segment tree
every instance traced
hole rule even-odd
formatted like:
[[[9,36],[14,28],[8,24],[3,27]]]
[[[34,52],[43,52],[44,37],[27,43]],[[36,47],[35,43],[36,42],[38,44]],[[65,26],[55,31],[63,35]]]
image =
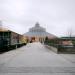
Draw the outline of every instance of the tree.
[[[49,40],[47,36],[46,35],[45,42],[43,43],[48,43]]]
[[[73,29],[71,28],[69,28],[67,32],[67,36],[69,37],[73,37]]]

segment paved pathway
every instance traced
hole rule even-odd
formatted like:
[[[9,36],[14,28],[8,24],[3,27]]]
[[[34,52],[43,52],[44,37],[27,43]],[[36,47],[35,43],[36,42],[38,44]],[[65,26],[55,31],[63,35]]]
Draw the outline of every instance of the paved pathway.
[[[75,75],[75,55],[73,54],[57,54],[46,48],[40,43],[34,43],[30,44],[30,43],[25,46],[21,48],[5,53],[0,55],[0,75]]]

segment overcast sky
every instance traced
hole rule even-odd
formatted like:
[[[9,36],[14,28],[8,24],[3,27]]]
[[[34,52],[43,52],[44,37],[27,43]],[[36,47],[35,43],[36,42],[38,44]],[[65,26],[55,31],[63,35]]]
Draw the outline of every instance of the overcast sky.
[[[54,34],[58,36],[61,36],[68,35],[68,32],[72,32],[70,33],[75,34],[75,0],[0,0],[0,20],[4,21],[3,22],[3,25],[6,26],[12,30],[22,34],[28,31],[30,27],[33,27],[37,21],[38,22],[39,22],[41,26],[45,27],[47,31],[48,32]]]

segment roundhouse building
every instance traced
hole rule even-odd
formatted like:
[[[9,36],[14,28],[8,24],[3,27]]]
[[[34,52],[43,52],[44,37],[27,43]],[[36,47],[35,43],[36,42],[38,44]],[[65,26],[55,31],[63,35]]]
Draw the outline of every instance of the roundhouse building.
[[[44,42],[46,37],[50,38],[48,39],[58,38],[56,36],[47,32],[46,33],[46,29],[40,26],[41,25],[37,22],[34,27],[30,28],[28,32],[23,35],[29,39],[29,41],[33,41],[36,42],[34,41],[39,42]]]

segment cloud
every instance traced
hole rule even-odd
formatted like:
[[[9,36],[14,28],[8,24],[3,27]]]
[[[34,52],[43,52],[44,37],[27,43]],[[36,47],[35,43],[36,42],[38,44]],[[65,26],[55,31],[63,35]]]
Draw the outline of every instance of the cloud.
[[[38,21],[41,25],[42,26],[46,28],[48,32],[52,33],[58,36],[61,36],[66,35],[68,29],[71,28],[73,32],[74,35],[75,30],[74,32],[75,28],[74,30],[75,26],[75,0],[0,0],[0,18],[4,23],[7,26],[13,30],[19,33],[23,33],[27,32],[30,27],[34,26],[34,24]]]

